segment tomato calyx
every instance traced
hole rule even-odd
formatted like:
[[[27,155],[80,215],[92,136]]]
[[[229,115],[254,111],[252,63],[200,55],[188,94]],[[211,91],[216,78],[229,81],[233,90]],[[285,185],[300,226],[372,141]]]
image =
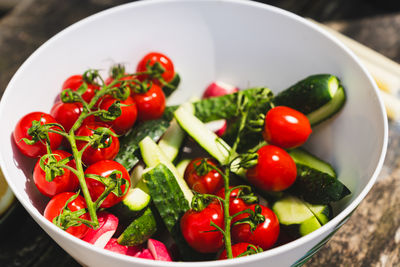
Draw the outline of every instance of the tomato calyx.
[[[259,113],[261,114],[257,114],[254,119],[250,119],[247,123],[246,127],[249,131],[254,132],[260,132],[263,130],[265,119],[265,114]]]
[[[191,206],[192,210],[199,212],[206,208],[213,200],[214,199],[218,197],[212,195],[206,194],[204,194],[196,193],[196,191],[192,199]]]
[[[80,209],[72,212],[68,206],[69,202],[70,203],[77,199],[80,193],[79,190],[78,192],[69,198],[66,202],[59,215],[55,217],[54,218],[52,222],[58,227],[64,230],[66,230],[70,227],[75,227],[84,224],[92,228],[95,224],[92,222],[88,220],[81,218],[80,217],[86,213],[87,213],[87,209]]]
[[[244,185],[238,185],[240,186],[233,187],[232,190],[233,192],[235,189],[239,189],[237,195],[233,198],[238,198],[242,199],[245,203],[249,205],[251,204],[258,203],[259,201],[259,197],[254,194],[250,186]]]
[[[118,100],[117,100],[106,110],[101,109],[98,111],[97,111],[95,115],[101,119],[101,120],[106,122],[111,121],[113,121],[120,116],[121,116],[122,112],[121,107],[127,105],[121,104],[122,103]]]
[[[72,156],[62,159],[58,161],[55,157],[58,154],[47,154],[43,156],[42,156],[39,161],[40,166],[45,173],[45,177],[46,181],[50,182],[54,180],[55,177],[63,175],[65,173],[64,169],[69,161],[73,160]]]
[[[97,207],[99,207],[110,193],[114,194],[117,197],[122,197],[128,192],[130,185],[129,181],[125,179],[120,179],[123,175],[121,171],[117,170],[114,170],[106,177],[100,175],[94,174],[86,174],[86,177],[98,181],[104,185],[105,187],[104,191],[97,199],[94,203]],[[122,186],[124,186],[124,190],[122,190]]]
[[[32,145],[38,142],[49,144],[49,138],[48,134],[50,130],[51,131],[61,134],[62,132],[52,129],[51,128],[55,127],[59,127],[64,130],[63,126],[61,124],[55,123],[41,124],[41,122],[39,121],[33,120],[32,122],[32,126],[27,130],[27,134],[32,137],[32,139],[24,138],[23,138],[19,141],[24,141],[27,145]]]
[[[112,143],[112,139],[111,136],[118,137],[120,137],[118,135],[113,132],[110,128],[104,127],[99,127],[95,129],[90,129],[93,133],[92,135],[88,136],[76,136],[76,140],[82,141],[86,141],[87,143],[83,150],[90,146],[94,148],[105,148],[110,147]]]
[[[251,231],[254,231],[257,227],[257,226],[265,221],[265,217],[266,216],[262,215],[262,210],[260,206],[261,205],[256,204],[254,208],[254,212],[252,209],[247,209],[240,212],[234,215],[234,217],[235,217],[241,214],[245,213],[249,214],[249,216],[238,220],[233,223],[232,225],[244,224],[248,224],[250,227]]]
[[[98,70],[94,69],[90,69],[86,71],[85,71],[82,76],[84,82],[90,84],[99,85],[99,83],[97,82],[100,78],[101,81],[101,77]]]
[[[117,64],[113,66],[112,66],[110,70],[110,76],[115,79],[117,79],[121,77],[125,74],[125,66],[122,64]]]
[[[247,247],[246,251],[245,251],[237,256],[238,257],[248,256],[251,255],[256,254],[264,251],[263,250],[261,247],[259,247],[252,244],[249,244]]]

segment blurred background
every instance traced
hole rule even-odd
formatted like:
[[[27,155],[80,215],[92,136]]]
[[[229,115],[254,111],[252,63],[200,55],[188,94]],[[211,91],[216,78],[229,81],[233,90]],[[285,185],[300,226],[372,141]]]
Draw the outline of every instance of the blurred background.
[[[331,241],[307,263],[307,266],[400,266],[399,254],[400,230],[399,210],[400,206],[399,171],[398,152],[400,132],[396,118],[390,122],[390,146],[380,180],[346,225],[341,228]],[[11,77],[27,57],[44,42],[61,30],[81,19],[107,8],[132,1],[114,0],[0,0],[0,96],[3,93]],[[395,62],[400,62],[400,1],[376,0],[281,0],[277,1],[257,1],[284,9],[324,24],[379,52]],[[80,266],[47,236],[16,201],[7,212],[0,216],[0,266]],[[374,212],[374,199],[388,198],[384,207],[380,207],[381,213]],[[386,90],[396,98],[399,87],[395,90]],[[369,222],[359,223],[367,217]],[[395,100],[394,109],[399,108]],[[370,231],[363,231],[367,226]]]

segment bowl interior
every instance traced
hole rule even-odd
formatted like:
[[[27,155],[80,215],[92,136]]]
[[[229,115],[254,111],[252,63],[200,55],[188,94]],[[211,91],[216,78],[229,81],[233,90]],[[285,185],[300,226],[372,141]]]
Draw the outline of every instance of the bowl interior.
[[[334,165],[341,180],[354,192],[337,206],[337,213],[343,211],[359,197],[365,195],[365,188],[371,186],[382,163],[387,138],[385,115],[372,80],[354,57],[344,47],[309,23],[287,12],[264,5],[241,1],[148,1],[125,5],[93,16],[65,30],[50,40],[32,55],[17,72],[10,83],[2,99],[0,109],[0,121],[2,125],[0,144],[1,166],[11,187],[18,198],[37,220],[45,221],[40,215],[48,199],[40,195],[33,184],[31,174],[34,160],[27,159],[20,154],[11,141],[11,135],[17,121],[25,114],[32,111],[42,111],[49,112],[64,80],[70,75],[81,73],[89,68],[100,69],[105,76],[109,67],[115,63],[125,63],[128,70],[133,72],[139,59],[148,51],[160,51],[170,56],[182,78],[182,82],[178,91],[171,96],[170,103],[179,103],[195,95],[200,95],[207,84],[218,79],[245,88],[256,86],[268,86],[276,93],[310,74],[331,73],[337,75],[345,86],[348,100],[343,110],[333,118],[315,128],[310,140],[307,145],[313,152]]]

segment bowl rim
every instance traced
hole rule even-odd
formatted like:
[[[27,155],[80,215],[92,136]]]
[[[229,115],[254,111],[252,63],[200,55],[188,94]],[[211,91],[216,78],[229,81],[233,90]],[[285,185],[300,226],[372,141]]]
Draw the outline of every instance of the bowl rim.
[[[343,44],[335,37],[325,30],[311,22],[295,14],[277,7],[257,2],[238,0],[197,0],[191,2],[220,2],[237,5],[241,5],[263,9],[295,21],[302,24],[328,39],[345,52],[356,64],[367,78],[369,83],[372,85],[381,113],[380,113],[383,123],[383,140],[378,162],[374,171],[368,182],[358,195],[349,205],[326,224],[315,231],[307,235],[288,243],[248,257],[234,258],[234,264],[248,263],[287,252],[298,247],[327,232],[332,229],[346,219],[354,211],[370,190],[374,184],[382,168],[387,148],[388,140],[388,124],[386,114],[381,96],[379,94],[379,90],[374,80],[352,51]],[[200,266],[209,265],[227,266],[233,263],[232,259],[223,261],[179,262],[150,261],[143,259],[128,256],[97,248],[86,242],[76,238],[63,231],[50,222],[45,219],[42,214],[20,195],[19,191],[7,178],[9,175],[7,166],[1,152],[0,154],[0,165],[9,184],[16,197],[33,218],[40,224],[39,221],[54,231],[70,241],[75,246],[82,246],[96,253],[104,254],[110,257],[128,262],[137,263],[150,266]],[[1,99],[7,99],[11,90],[9,90],[24,70],[26,66],[38,56],[54,41],[62,37],[69,32],[79,28],[79,27],[113,13],[118,13],[119,11],[128,7],[133,8],[161,3],[178,3],[187,2],[184,0],[154,0],[150,1],[140,1],[119,5],[96,13],[76,22],[59,32],[48,40],[32,53],[17,70],[8,84]],[[4,101],[0,101],[0,113],[4,112]]]

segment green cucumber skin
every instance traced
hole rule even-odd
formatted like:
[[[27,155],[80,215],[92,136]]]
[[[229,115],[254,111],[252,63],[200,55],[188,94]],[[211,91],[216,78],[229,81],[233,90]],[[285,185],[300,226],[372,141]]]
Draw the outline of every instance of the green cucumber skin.
[[[132,221],[132,222],[118,238],[118,243],[122,245],[130,246],[134,246],[142,244],[148,240],[157,230],[157,225],[156,220],[149,205],[140,216]]]
[[[151,120],[143,122],[133,128],[131,132],[124,136],[120,138],[120,148],[119,152],[114,160],[120,163],[128,170],[132,169],[139,161],[141,157],[139,146],[139,142],[147,136],[148,136],[155,141],[158,141],[165,132],[169,126],[170,122],[164,119],[159,119],[157,120]]]
[[[155,167],[144,173],[142,181],[147,185],[154,204],[164,223],[178,247],[180,251],[182,258],[188,260],[199,260],[200,255],[188,246],[180,230],[180,219],[186,211],[190,209],[190,204],[186,199],[171,171],[164,164],[160,163]]]
[[[330,101],[333,97],[327,89],[332,81],[337,83],[337,86],[339,86],[339,80],[335,76],[328,74],[316,74],[308,77],[298,82],[287,89],[283,91],[276,95],[273,101],[276,106],[283,105],[288,106],[297,110],[305,114],[310,113],[318,109]]]
[[[131,188],[128,192],[126,196],[123,200],[111,208],[114,214],[118,215],[121,224],[127,225],[140,215],[143,211],[151,202],[151,197],[142,190],[141,189],[133,189]],[[140,190],[143,192],[138,192]]]
[[[326,173],[335,178],[337,177],[337,175],[333,167],[328,163],[322,160],[309,152],[303,148],[296,148],[288,151],[288,152],[296,164],[301,164]]]
[[[328,204],[332,202],[338,201],[351,193],[351,191],[342,183],[337,179],[333,177],[326,173],[316,170],[304,165],[297,164],[297,177],[295,183],[288,189],[291,193],[302,198],[306,201],[312,204]]]

